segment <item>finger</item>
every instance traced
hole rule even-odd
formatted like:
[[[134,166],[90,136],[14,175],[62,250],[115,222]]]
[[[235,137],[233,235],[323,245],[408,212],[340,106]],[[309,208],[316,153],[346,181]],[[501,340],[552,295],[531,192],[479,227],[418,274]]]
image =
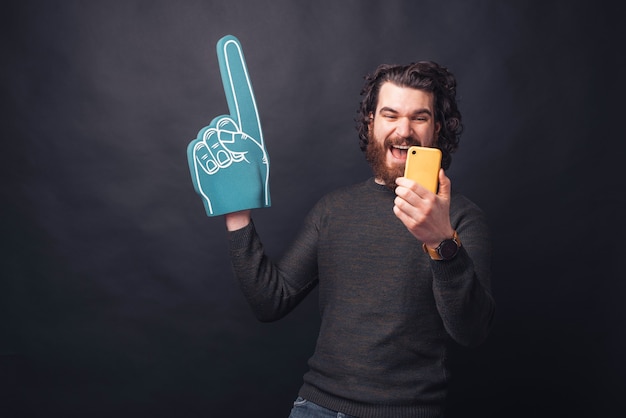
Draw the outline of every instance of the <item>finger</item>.
[[[231,162],[230,154],[224,147],[221,142],[218,133],[215,129],[211,128],[204,133],[203,138],[203,143],[206,144],[206,150],[210,156],[210,159],[214,161],[217,164],[218,168],[225,168],[229,166]]]
[[[198,141],[194,146],[193,150],[193,154],[194,160],[196,165],[202,168],[205,173],[211,175],[218,171],[219,167],[212,157],[210,152],[207,146],[203,141]]]
[[[241,137],[242,135],[239,131],[239,129],[231,118],[223,117],[216,124],[216,128],[215,128],[218,133],[219,140],[222,145],[225,146],[225,144],[232,144],[235,142],[235,138]]]
[[[250,78],[247,69],[242,49],[238,39],[231,35],[221,38],[217,45],[217,52],[224,89],[229,109],[230,114],[242,131],[256,139],[263,145],[262,132],[258,112]]]
[[[396,196],[394,200],[394,207],[402,213],[409,217],[414,216],[418,213],[417,210],[423,205],[422,198],[418,195],[412,190],[403,186],[398,186],[396,189]]]
[[[393,210],[395,215],[400,219],[405,226],[411,230],[418,227],[424,220],[424,216],[423,212],[419,210],[409,202],[401,198],[397,197],[394,202]]]
[[[421,199],[427,198],[429,194],[432,194],[432,192],[420,184],[406,177],[399,177],[396,179],[396,183],[398,186],[396,189],[396,193],[397,195],[402,188],[407,189]]]
[[[413,190],[414,188],[419,185],[414,181],[406,177],[397,177],[395,181],[397,186],[400,187]],[[397,192],[397,187],[396,189],[396,194]]]
[[[440,168],[439,175],[439,189],[437,195],[443,198],[448,199],[450,198],[451,192],[451,183],[450,179],[446,176],[444,170]]]

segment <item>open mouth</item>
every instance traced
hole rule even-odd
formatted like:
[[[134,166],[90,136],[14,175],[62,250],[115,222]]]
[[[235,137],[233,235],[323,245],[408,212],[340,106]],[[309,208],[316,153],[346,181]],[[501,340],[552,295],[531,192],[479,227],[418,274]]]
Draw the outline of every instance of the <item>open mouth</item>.
[[[407,145],[392,145],[389,149],[389,150],[394,158],[402,161],[406,161],[407,153],[409,146]]]

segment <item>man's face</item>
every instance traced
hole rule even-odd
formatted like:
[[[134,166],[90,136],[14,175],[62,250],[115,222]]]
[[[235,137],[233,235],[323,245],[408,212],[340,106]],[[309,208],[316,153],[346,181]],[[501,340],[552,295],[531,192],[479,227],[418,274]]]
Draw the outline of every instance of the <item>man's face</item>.
[[[439,124],[435,122],[434,98],[432,93],[408,87],[402,87],[387,81],[381,86],[375,112],[371,115],[371,120],[369,128],[370,140],[365,154],[372,167],[377,182],[395,188],[395,178],[403,176],[408,148],[413,145],[432,147],[436,145],[436,135],[439,130]]]

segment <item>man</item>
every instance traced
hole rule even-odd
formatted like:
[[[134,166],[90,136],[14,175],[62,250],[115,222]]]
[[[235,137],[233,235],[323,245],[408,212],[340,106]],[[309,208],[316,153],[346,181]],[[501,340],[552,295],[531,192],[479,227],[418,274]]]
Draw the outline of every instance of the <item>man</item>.
[[[231,257],[235,273],[254,312],[261,321],[275,321],[291,311],[318,284],[321,322],[317,345],[290,417],[347,416],[370,417],[439,417],[443,412],[449,372],[446,363],[447,346],[453,342],[473,347],[485,339],[491,325],[495,307],[490,288],[490,259],[491,247],[484,215],[478,207],[460,194],[451,194],[451,182],[444,172],[449,166],[462,129],[461,118],[456,102],[456,80],[447,69],[433,62],[422,62],[404,66],[381,66],[366,80],[358,125],[361,147],[373,169],[374,178],[334,192],[321,199],[309,214],[298,237],[279,262],[273,262],[266,257],[248,210],[226,215]],[[440,148],[443,154],[437,195],[402,175],[410,145]]]

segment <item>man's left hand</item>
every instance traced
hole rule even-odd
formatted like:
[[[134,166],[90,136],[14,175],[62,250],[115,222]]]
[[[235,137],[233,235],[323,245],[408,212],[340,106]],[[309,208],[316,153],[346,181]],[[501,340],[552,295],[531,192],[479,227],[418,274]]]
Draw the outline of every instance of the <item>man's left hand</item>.
[[[395,191],[397,196],[394,201],[394,213],[414,236],[421,242],[432,248],[436,248],[440,242],[453,236],[454,231],[451,225],[449,213],[450,209],[451,181],[445,174],[443,169],[439,170],[439,186],[437,194],[433,193],[414,181],[404,177],[399,177],[396,181],[397,187]]]

